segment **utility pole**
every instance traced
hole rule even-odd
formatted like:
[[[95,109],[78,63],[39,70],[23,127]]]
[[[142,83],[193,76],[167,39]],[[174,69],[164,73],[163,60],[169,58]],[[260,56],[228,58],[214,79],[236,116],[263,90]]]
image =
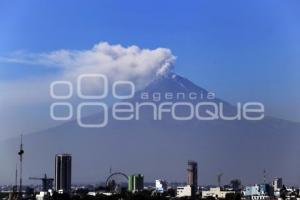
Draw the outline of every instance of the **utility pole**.
[[[221,181],[223,174],[224,173],[221,173],[217,175],[218,186],[221,187]]]
[[[18,168],[16,167],[18,167],[16,163],[15,177],[15,183],[13,191],[16,193],[18,189]]]
[[[263,178],[264,180],[263,179],[265,185],[266,183],[266,169],[264,169],[263,172]]]
[[[110,166],[109,171],[110,176],[112,173],[112,166]]]

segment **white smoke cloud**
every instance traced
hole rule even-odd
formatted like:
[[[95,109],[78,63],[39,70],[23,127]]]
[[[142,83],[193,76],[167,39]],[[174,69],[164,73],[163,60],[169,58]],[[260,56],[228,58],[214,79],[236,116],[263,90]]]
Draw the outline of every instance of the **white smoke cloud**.
[[[129,80],[135,83],[136,89],[141,89],[157,76],[167,73],[171,70],[175,61],[175,58],[170,49],[165,48],[149,49],[145,49],[135,46],[126,47],[119,45],[111,45],[105,42],[94,45],[91,49],[83,50],[59,50],[43,53],[33,53],[21,51],[2,57],[0,55],[0,61],[1,65],[12,63],[22,67],[29,67],[31,66],[51,68],[57,68],[60,73],[51,73],[51,69],[49,73],[33,76],[21,77],[21,79],[4,80],[0,80],[0,90],[2,93],[0,100],[0,129],[1,133],[8,133],[0,135],[0,140],[6,138],[23,133],[28,133],[33,132],[57,125],[60,123],[49,118],[49,105],[54,102],[49,93],[49,87],[52,82],[58,80],[62,80],[71,81],[74,85],[74,92],[76,85],[76,79],[80,74],[95,73],[99,73],[106,74],[111,82],[119,80]],[[85,84],[85,89],[88,89],[89,94],[98,93],[101,87],[101,83],[90,80]],[[70,101],[77,102],[76,98]]]
[[[155,76],[165,74],[172,70],[175,58],[170,49],[165,48],[149,49],[143,49],[137,46],[133,46],[125,47],[121,45],[111,45],[106,42],[101,42],[93,46],[93,48],[86,50],[58,50],[46,53],[35,54],[22,52],[9,57],[2,57],[1,60],[7,62],[20,63],[32,65],[38,65],[50,67],[58,67],[62,69],[63,73],[63,79],[72,80],[82,74],[93,73],[99,73],[106,74],[110,81],[121,80],[128,80],[132,81],[136,84],[137,88],[141,88],[148,84]]]

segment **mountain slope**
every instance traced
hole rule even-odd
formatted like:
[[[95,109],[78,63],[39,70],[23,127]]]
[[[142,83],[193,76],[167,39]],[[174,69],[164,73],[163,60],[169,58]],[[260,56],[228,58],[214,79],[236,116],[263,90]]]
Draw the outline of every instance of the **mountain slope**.
[[[113,120],[110,115],[108,125],[103,128],[93,129],[79,128],[76,122],[69,122],[57,127],[33,134],[27,135],[24,139],[25,148],[24,169],[24,177],[40,175],[46,172],[52,176],[54,172],[54,154],[67,151],[73,155],[73,181],[78,182],[99,182],[105,180],[111,165],[114,171],[122,171],[126,173],[144,173],[146,181],[153,181],[158,178],[164,178],[170,181],[185,181],[187,159],[198,160],[199,184],[216,183],[215,175],[221,171],[225,174],[224,183],[231,178],[240,178],[247,183],[262,181],[262,173],[265,168],[270,178],[274,176],[282,176],[290,183],[298,183],[300,175],[300,162],[297,155],[300,150],[298,143],[300,137],[299,132],[300,128],[299,124],[283,120],[267,117],[260,121],[224,121],[220,120],[210,121],[200,121],[196,119],[185,121],[177,121],[172,119],[167,115],[161,120],[153,120],[153,114],[151,109],[143,109],[140,120],[123,121]],[[140,97],[142,92],[150,94],[171,92],[187,94],[191,92],[204,95],[209,92],[199,87],[188,80],[175,74],[170,74],[156,79],[143,90],[136,93],[134,98],[128,101],[134,103],[143,102]],[[13,180],[14,170],[16,159],[15,153],[18,146],[18,139],[7,141],[0,146],[1,158],[5,161],[1,168],[0,176],[2,180]],[[227,114],[231,114],[236,108],[220,99],[214,99],[213,102],[223,103]],[[86,118],[84,122],[94,122],[100,119],[101,113]],[[199,101],[204,101],[208,99],[187,100],[193,104]],[[156,101],[151,100],[157,104],[167,99]],[[183,113],[184,109],[178,112]]]

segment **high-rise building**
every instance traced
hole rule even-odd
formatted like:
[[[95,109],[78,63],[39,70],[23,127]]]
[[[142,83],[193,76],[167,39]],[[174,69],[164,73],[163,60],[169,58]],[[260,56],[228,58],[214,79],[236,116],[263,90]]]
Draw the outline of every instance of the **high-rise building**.
[[[277,178],[279,177],[275,178],[274,179],[272,183],[272,185],[275,191],[279,190],[283,187],[283,183],[282,178]]]
[[[70,154],[57,154],[55,158],[55,190],[57,191],[61,190],[59,191],[67,192],[67,193],[71,191],[71,181],[72,163],[72,158]]]
[[[192,191],[192,195],[193,197],[196,193],[198,185],[198,184],[197,180],[198,182],[197,166],[197,162],[193,161],[188,161],[187,172],[187,185],[191,186]]]
[[[133,192],[135,192],[142,191],[144,187],[144,176],[141,174],[137,174],[133,175],[130,175],[128,178],[128,191]]]

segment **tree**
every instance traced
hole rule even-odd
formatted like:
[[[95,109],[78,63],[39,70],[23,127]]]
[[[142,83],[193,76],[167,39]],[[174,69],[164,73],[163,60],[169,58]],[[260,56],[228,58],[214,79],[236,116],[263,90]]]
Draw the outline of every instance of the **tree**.
[[[241,194],[239,193],[228,193],[227,195],[226,193],[225,199],[228,200],[241,200]]]
[[[240,191],[241,189],[241,181],[238,179],[234,179],[230,181],[230,184],[234,191]]]

